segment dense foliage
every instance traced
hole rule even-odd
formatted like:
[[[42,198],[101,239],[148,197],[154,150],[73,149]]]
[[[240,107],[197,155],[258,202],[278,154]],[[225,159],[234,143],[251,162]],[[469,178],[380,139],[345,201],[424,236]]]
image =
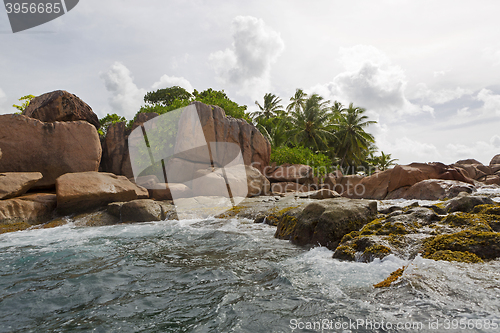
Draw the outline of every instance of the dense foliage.
[[[282,100],[273,93],[264,94],[263,103],[254,101],[258,109],[249,113],[246,105],[240,105],[230,99],[223,90],[219,91],[210,88],[198,93],[196,89],[192,94],[180,87],[174,86],[147,93],[144,98],[146,104],[140,108],[139,113],[153,112],[161,114],[189,105],[192,101],[199,101],[209,105],[216,105],[224,109],[227,115],[236,118],[242,118],[254,124],[268,140],[272,147],[271,162],[307,164],[315,168],[315,174],[323,174],[340,168],[344,173],[363,172],[369,174],[376,170],[385,170],[398,161],[382,151],[378,157],[374,137],[367,131],[368,127],[376,122],[368,119],[366,109],[349,104],[347,107],[337,101],[330,101],[317,94],[307,94],[301,89],[297,89],[286,108],[281,104]],[[125,119],[114,114],[101,119],[101,124],[110,124]],[[134,122],[130,120],[129,126]]]
[[[161,114],[189,105],[192,101],[199,101],[209,105],[214,105],[219,106],[225,110],[226,114],[235,118],[241,118],[252,121],[246,112],[247,107],[244,105],[240,105],[230,99],[223,90],[219,91],[210,88],[201,92],[194,90],[193,94],[189,93],[182,88],[173,86],[175,87],[158,90],[155,92],[148,92],[144,99],[147,104],[141,107],[139,111],[141,113],[155,112]]]
[[[329,157],[323,154],[319,153],[313,153],[310,149],[302,147],[301,146],[292,148],[287,146],[280,146],[273,149],[271,155],[271,161],[276,162],[278,166],[285,163],[296,164],[304,164],[313,167],[314,172],[313,172],[315,176],[319,176],[324,175],[330,170],[331,166],[331,161]]]
[[[173,86],[173,87],[162,89],[157,90],[153,92],[148,92],[144,97],[144,101],[149,104],[156,105],[168,106],[174,103],[175,99],[182,100],[188,100],[193,96],[183,88],[178,86]]]
[[[332,103],[317,94],[307,95],[302,89],[297,89],[284,112],[280,103],[281,99],[272,94],[266,94],[262,106],[259,102],[255,103],[260,109],[254,113],[253,121],[259,129],[267,138],[271,144],[273,153],[271,158],[273,162],[279,163],[283,162],[307,164],[314,166],[322,166],[327,165],[330,172],[339,167],[345,173],[352,173],[363,172],[369,174],[376,170],[385,170],[396,161],[388,154],[381,152],[381,156],[374,156],[377,150],[374,137],[365,130],[375,122],[368,119],[365,108],[355,106],[351,103],[347,108],[336,100]],[[321,156],[320,162],[315,160],[310,156]]]

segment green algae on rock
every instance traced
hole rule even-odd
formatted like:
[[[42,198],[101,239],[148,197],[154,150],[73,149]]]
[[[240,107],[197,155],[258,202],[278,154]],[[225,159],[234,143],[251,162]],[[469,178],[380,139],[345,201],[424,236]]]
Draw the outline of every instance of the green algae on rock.
[[[479,258],[476,254],[465,251],[466,252],[459,251],[441,250],[437,251],[426,257],[427,259],[447,261],[452,261],[470,263],[480,263],[484,261]]]
[[[494,232],[475,231],[469,230],[464,230],[456,233],[434,236],[429,238],[424,241],[424,251],[423,258],[431,258],[434,253],[447,250],[473,253],[481,259],[494,259],[500,256],[500,233]]]
[[[396,281],[403,275],[404,271],[406,268],[406,266],[403,266],[403,267],[391,273],[390,276],[383,281],[379,283],[373,285],[375,289],[376,288],[383,288],[390,287],[392,283]]]

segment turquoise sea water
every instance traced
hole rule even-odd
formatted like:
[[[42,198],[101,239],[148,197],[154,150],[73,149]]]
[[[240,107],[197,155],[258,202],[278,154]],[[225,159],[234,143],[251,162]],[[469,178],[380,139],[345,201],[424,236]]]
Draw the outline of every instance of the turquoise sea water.
[[[0,332],[296,332],[500,332],[500,328],[485,328],[485,323],[492,322],[500,326],[500,261],[478,264],[439,262],[418,258],[411,261],[392,256],[368,264],[343,262],[331,258],[333,252],[323,248],[304,249],[274,238],[275,227],[244,220],[193,220],[132,224],[79,229],[71,224],[51,229],[31,230],[0,235]],[[381,281],[403,265],[409,265],[401,281],[389,289],[374,289],[371,285]],[[472,326],[464,330],[457,326],[460,320]],[[440,325],[437,330],[432,327],[436,323]]]

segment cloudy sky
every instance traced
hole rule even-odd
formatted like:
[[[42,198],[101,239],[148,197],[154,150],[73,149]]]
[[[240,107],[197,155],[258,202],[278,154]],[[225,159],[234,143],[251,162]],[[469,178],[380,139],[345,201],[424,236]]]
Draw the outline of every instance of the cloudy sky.
[[[404,0],[370,1],[293,1],[109,0],[82,0],[71,12],[44,25],[16,34],[11,32],[5,8],[0,8],[0,114],[17,111],[10,106],[20,97],[27,94],[37,95],[58,89],[68,90],[85,100],[100,117],[110,113],[118,113],[130,119],[143,103],[142,98],[147,91],[178,85],[190,90],[224,89],[230,98],[255,110],[255,100],[262,100],[264,93],[271,92],[281,97],[285,106],[297,87],[331,99],[364,107],[378,124],[368,130],[376,136],[378,148],[398,159],[400,163],[441,161],[449,164],[463,158],[474,158],[486,164],[500,151],[500,33],[498,17],[500,1],[408,1]]]

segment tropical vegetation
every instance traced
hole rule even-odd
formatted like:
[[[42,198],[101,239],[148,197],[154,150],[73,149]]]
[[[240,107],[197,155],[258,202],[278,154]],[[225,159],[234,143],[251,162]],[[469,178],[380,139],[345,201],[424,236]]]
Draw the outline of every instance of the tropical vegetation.
[[[340,168],[344,174],[362,172],[369,174],[377,170],[385,170],[396,163],[397,159],[384,152],[378,154],[374,136],[368,132],[369,127],[377,122],[369,119],[365,109],[351,103],[346,106],[337,101],[330,101],[317,94],[308,94],[298,88],[285,107],[282,103],[282,99],[273,93],[266,93],[261,101],[255,101],[256,109],[249,112],[246,105],[241,105],[231,100],[223,90],[218,91],[210,88],[200,92],[194,90],[193,94],[178,86],[147,92],[144,98],[145,105],[141,107],[138,113],[154,112],[161,114],[189,105],[192,101],[200,101],[206,104],[220,106],[225,110],[226,114],[235,118],[241,118],[254,124],[268,140],[272,147],[271,161],[278,164],[289,163],[307,164],[313,166],[321,174]],[[123,121],[122,117],[112,114],[100,120],[103,127],[118,121]],[[129,126],[134,122],[130,120]]]

